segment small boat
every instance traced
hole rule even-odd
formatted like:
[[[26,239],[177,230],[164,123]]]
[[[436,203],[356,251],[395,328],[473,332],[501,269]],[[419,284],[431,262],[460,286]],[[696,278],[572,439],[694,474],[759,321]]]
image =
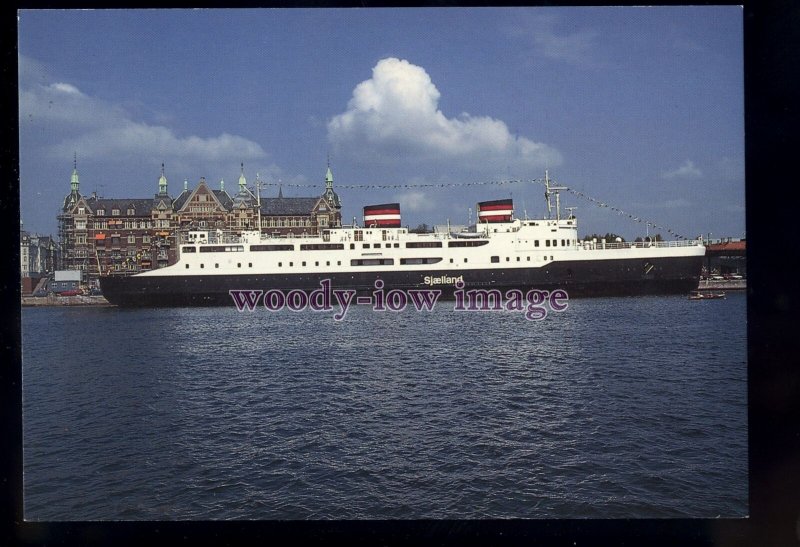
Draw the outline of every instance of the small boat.
[[[78,296],[83,294],[82,290],[74,289],[72,290],[65,290],[54,293],[59,296]]]
[[[693,300],[701,300],[716,299],[725,298],[726,296],[725,291],[706,291],[694,290],[690,292],[688,299]]]
[[[464,231],[460,232],[450,232],[450,236],[455,239],[473,239],[478,238],[485,237],[484,234],[476,232],[469,232]]]

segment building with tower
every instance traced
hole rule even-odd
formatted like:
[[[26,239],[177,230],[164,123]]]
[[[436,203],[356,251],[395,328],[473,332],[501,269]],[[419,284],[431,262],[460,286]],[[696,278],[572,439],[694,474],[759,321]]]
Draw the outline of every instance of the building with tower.
[[[168,266],[177,260],[177,247],[183,235],[190,230],[214,229],[233,233],[261,229],[262,233],[277,237],[288,235],[315,235],[328,226],[341,226],[341,200],[333,188],[333,176],[329,166],[326,173],[324,194],[317,197],[284,197],[280,188],[277,197],[261,197],[260,191],[261,182],[256,178],[255,191],[249,189],[242,164],[236,193],[232,196],[227,193],[221,180],[219,189],[212,189],[202,176],[195,188],[189,188],[188,180],[184,181],[182,192],[174,198],[168,193],[168,183],[162,163],[157,192],[152,198],[105,198],[94,193],[87,196],[81,194],[76,160],[70,180],[70,190],[58,215],[59,257],[57,270],[81,270],[83,284],[95,285],[101,273],[131,273]]]
[[[325,182],[325,191],[320,197],[284,197],[280,187],[277,198],[261,198],[261,233],[269,234],[277,237],[289,235],[318,235],[324,228],[341,226],[341,201],[338,195],[333,189],[333,176],[328,166]]]

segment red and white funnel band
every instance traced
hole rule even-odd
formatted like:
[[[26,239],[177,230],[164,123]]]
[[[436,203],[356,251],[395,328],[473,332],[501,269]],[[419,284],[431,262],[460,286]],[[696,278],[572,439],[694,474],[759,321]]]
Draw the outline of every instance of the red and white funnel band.
[[[478,220],[481,222],[510,222],[513,211],[513,199],[505,199],[503,200],[498,200],[478,203]]]
[[[364,224],[368,227],[401,227],[401,219],[399,202],[389,204],[373,205],[364,207]]]

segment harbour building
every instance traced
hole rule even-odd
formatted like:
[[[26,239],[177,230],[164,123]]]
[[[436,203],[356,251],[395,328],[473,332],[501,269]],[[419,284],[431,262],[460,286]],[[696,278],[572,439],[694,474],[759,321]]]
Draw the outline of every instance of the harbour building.
[[[157,185],[158,191],[150,198],[105,198],[94,192],[84,196],[80,191],[80,180],[76,161],[70,180],[70,192],[65,196],[62,208],[57,217],[58,222],[59,256],[57,270],[80,270],[83,283],[95,286],[101,273],[122,272],[132,273],[165,267],[177,261],[177,247],[183,234],[193,229],[211,229],[235,233],[260,228],[263,233],[277,237],[289,235],[314,237],[324,228],[341,226],[341,200],[333,188],[333,176],[329,166],[326,173],[324,194],[316,197],[284,197],[280,187],[276,197],[261,196],[257,179],[255,192],[249,188],[242,164],[237,188],[232,197],[225,189],[225,181],[220,181],[219,188],[212,188],[203,176],[192,189],[184,179],[182,191],[175,197],[170,196],[163,163]]]

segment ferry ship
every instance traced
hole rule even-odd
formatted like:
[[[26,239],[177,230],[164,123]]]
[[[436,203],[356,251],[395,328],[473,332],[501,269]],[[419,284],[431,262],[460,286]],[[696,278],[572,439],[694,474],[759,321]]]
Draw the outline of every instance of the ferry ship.
[[[545,181],[548,218],[537,219],[515,218],[512,198],[477,203],[477,223],[462,230],[439,230],[432,233],[413,233],[401,224],[400,203],[370,205],[363,208],[363,224],[324,229],[316,236],[273,237],[253,230],[234,235],[215,231],[189,231],[179,246],[179,259],[170,266],[133,275],[105,275],[99,280],[103,294],[111,304],[130,307],[234,305],[230,291],[317,290],[326,279],[334,289],[355,290],[357,294],[371,294],[377,285],[387,290],[438,289],[444,297],[452,296],[456,289],[476,289],[565,291],[569,297],[687,294],[698,286],[705,249],[702,240],[635,242],[580,241],[576,215],[561,216],[558,187],[551,187],[547,175]],[[556,198],[555,214],[550,200]]]

